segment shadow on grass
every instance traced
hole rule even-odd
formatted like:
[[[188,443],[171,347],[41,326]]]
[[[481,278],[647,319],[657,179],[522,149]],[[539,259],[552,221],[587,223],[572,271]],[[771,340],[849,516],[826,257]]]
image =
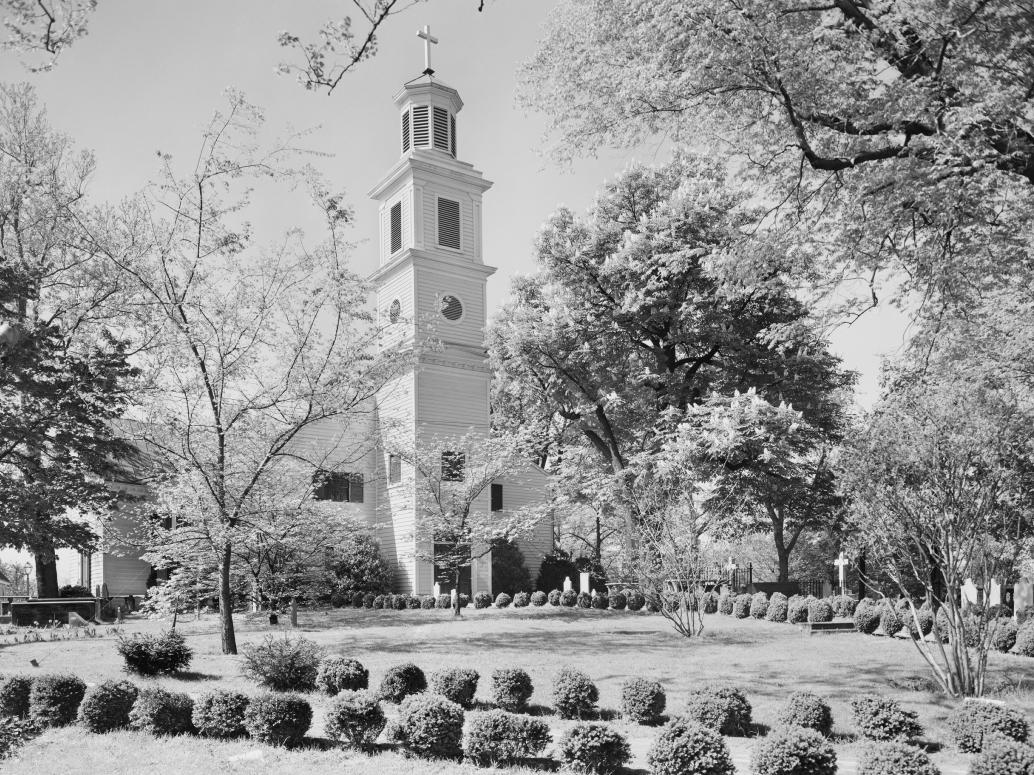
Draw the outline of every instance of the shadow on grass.
[[[215,674],[205,673],[194,671],[186,671],[172,674],[170,677],[185,681],[192,682],[209,681],[220,680],[222,676]]]

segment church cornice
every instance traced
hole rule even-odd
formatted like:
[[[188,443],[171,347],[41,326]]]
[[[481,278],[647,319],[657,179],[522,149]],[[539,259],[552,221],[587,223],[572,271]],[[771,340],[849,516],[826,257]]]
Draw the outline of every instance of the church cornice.
[[[387,192],[397,185],[408,175],[416,177],[418,173],[439,178],[477,189],[483,194],[494,184],[483,177],[482,173],[468,163],[460,162],[441,152],[417,148],[399,160],[378,184],[367,193],[369,197],[376,200],[382,200]]]
[[[472,274],[487,278],[497,271],[496,267],[474,262],[466,258],[452,256],[414,248],[407,248],[398,256],[369,275],[368,281],[376,283],[406,265],[410,265],[434,268],[447,273],[462,277],[468,277]]]

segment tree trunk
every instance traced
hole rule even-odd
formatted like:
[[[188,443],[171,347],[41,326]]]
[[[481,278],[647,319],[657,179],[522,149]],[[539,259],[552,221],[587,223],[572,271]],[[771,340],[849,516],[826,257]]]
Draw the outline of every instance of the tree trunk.
[[[56,557],[52,547],[34,551],[37,597],[42,598],[58,598],[59,592],[56,563]]]
[[[784,584],[788,583],[789,571],[789,562],[790,552],[780,543],[776,544],[778,567],[778,575],[777,580],[780,584]]]
[[[237,650],[232,613],[232,599],[230,585],[230,576],[232,553],[232,546],[228,540],[224,544],[219,569],[219,611],[221,627],[221,637],[222,653],[230,655],[237,655]]]
[[[454,617],[461,617],[461,612],[459,596],[459,588],[462,570],[462,567],[456,567],[454,575],[454,582],[455,598],[453,602],[453,613]],[[472,576],[472,588],[473,590],[474,580]]]

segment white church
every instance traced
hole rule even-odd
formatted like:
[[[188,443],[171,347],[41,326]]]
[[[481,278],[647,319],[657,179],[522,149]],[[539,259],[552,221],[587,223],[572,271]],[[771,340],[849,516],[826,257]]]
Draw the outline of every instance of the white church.
[[[411,349],[432,329],[439,346],[419,349],[415,365],[381,390],[369,415],[375,444],[359,461],[330,467],[328,481],[315,495],[369,526],[393,572],[395,592],[431,594],[436,578],[432,547],[418,545],[417,528],[421,508],[410,465],[388,451],[386,435],[418,451],[432,439],[490,434],[490,374],[485,347],[486,281],[497,270],[483,261],[482,199],[492,185],[472,164],[458,160],[457,117],[464,105],[457,91],[436,79],[428,63],[423,74],[405,84],[395,96],[400,159],[368,193],[379,205],[379,267],[371,276],[378,318],[394,329],[384,346]],[[80,583],[92,590],[103,589],[112,597],[145,594],[152,569],[146,562],[120,548],[81,557]],[[529,461],[491,485],[475,505],[479,511],[510,511],[545,501],[550,477]],[[518,543],[534,581],[543,557],[553,549],[553,524],[546,517]],[[462,592],[492,591],[491,553],[476,559],[460,586]],[[344,429],[331,423],[311,428],[299,442],[314,446],[339,447]],[[146,489],[128,483],[117,485],[135,495],[146,495]],[[425,46],[434,41],[424,29]]]

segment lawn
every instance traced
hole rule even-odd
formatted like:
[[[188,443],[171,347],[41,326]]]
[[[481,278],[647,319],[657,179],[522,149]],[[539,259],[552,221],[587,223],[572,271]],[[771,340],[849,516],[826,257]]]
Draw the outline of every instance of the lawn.
[[[669,712],[677,712],[687,693],[699,684],[716,679],[741,685],[749,698],[760,731],[774,723],[778,708],[792,690],[808,689],[825,697],[833,709],[840,773],[853,773],[861,745],[851,728],[848,701],[858,693],[877,692],[891,696],[918,713],[932,757],[944,774],[966,772],[969,758],[953,750],[944,722],[954,703],[933,690],[924,664],[910,641],[849,633],[807,637],[795,626],[709,615],[703,637],[690,641],[677,636],[661,616],[638,613],[546,608],[468,611],[457,622],[448,611],[351,611],[301,612],[299,628],[271,627],[260,617],[238,617],[238,645],[259,641],[270,632],[299,632],[332,652],[356,658],[369,668],[374,688],[388,666],[412,660],[428,674],[441,667],[473,667],[483,675],[478,697],[487,701],[488,677],[495,668],[517,666],[529,671],[536,689],[531,701],[547,714],[552,677],[561,665],[572,665],[589,674],[600,688],[600,707],[608,718],[618,710],[622,680],[638,674],[659,680],[667,691]],[[518,769],[496,770],[404,759],[389,751],[371,757],[335,748],[283,751],[245,740],[226,743],[189,738],[159,739],[133,732],[95,736],[70,728],[49,731],[25,747],[4,771],[15,773],[112,773],[184,771],[278,773],[285,771],[379,773],[531,772]],[[111,634],[94,639],[3,644],[0,635],[0,672],[75,672],[89,684],[122,674]],[[195,651],[191,674],[182,678],[136,679],[196,695],[215,686],[259,693],[256,683],[240,675],[238,658],[221,655],[216,620],[210,616],[199,621],[181,620],[178,627]],[[1034,709],[1034,659],[995,653],[990,668],[995,695],[1031,716]],[[614,718],[612,722],[631,742],[633,753],[631,772],[646,772],[646,752],[658,731]],[[726,738],[740,771],[746,773],[752,741],[748,738]],[[321,738],[326,697],[311,695],[315,715],[311,736]],[[163,627],[158,621],[130,620],[125,631],[155,631]],[[549,717],[555,740],[572,723]]]

